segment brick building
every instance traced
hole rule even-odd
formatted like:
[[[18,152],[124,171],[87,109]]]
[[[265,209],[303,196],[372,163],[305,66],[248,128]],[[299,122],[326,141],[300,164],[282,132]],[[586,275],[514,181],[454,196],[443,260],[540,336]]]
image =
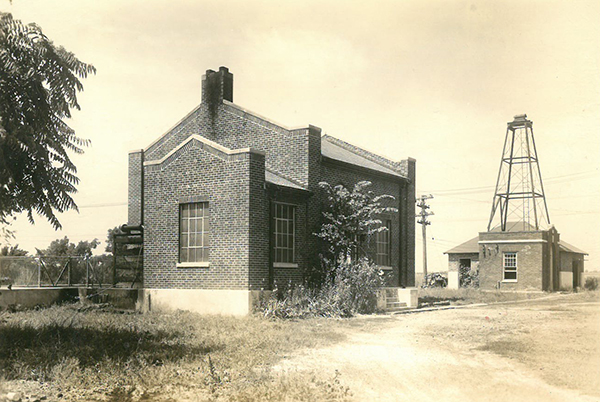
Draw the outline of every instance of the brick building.
[[[546,291],[567,290],[582,286],[585,253],[560,239],[560,235],[553,226],[546,230],[538,230],[522,222],[508,222],[506,231],[501,231],[497,228],[489,232],[482,232],[476,237],[446,252],[449,260],[448,273],[448,287],[457,289],[460,284],[459,274],[461,270],[478,270],[481,289],[526,290],[542,290]]]
[[[380,217],[390,231],[377,234],[370,242],[372,255],[385,271],[389,287],[414,287],[414,268],[415,160],[410,158],[397,163],[330,136],[322,134],[318,127],[286,128],[233,103],[233,76],[224,66],[217,71],[208,70],[202,81],[202,102],[171,129],[147,147],[129,154],[129,225],[144,224],[143,305],[147,308],[179,308],[215,313],[247,314],[261,289],[271,289],[276,283],[299,282],[308,268],[317,263],[320,244],[313,234],[319,230],[323,199],[318,183],[324,181],[334,185],[341,183],[349,187],[360,181],[369,180],[375,193],[393,195],[399,212]]]

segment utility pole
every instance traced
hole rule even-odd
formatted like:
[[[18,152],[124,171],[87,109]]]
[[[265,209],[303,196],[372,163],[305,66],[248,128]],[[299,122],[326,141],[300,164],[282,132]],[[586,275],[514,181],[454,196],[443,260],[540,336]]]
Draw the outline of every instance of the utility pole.
[[[416,222],[422,225],[423,244],[423,278],[427,277],[427,260],[426,237],[426,227],[432,223],[427,220],[428,216],[434,215],[434,211],[427,211],[430,207],[426,202],[426,200],[435,198],[431,194],[429,195],[423,195],[416,200],[417,206],[421,209],[420,213],[415,216],[419,218]]]

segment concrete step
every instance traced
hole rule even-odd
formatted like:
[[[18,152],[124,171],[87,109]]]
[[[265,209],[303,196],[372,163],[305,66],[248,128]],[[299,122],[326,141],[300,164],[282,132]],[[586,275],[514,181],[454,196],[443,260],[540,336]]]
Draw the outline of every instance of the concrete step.
[[[407,304],[404,302],[386,302],[386,310],[392,308],[398,308],[407,307]]]

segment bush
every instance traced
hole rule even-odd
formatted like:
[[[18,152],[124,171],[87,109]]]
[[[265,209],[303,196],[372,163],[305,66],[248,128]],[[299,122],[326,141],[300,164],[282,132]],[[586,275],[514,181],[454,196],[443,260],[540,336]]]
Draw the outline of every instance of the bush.
[[[329,317],[349,317],[357,313],[366,314],[375,312],[377,300],[377,290],[383,285],[383,273],[377,266],[366,259],[361,259],[355,262],[343,262],[336,268],[334,277],[330,277],[321,288],[310,288],[300,285],[294,287],[290,284],[282,289],[275,289],[269,298],[261,303],[260,310],[265,317],[288,318]]]
[[[444,288],[447,286],[447,282],[448,282],[447,278],[440,273],[433,273],[426,275],[423,279],[422,288],[432,288],[439,287]]]
[[[585,281],[584,288],[587,290],[593,291],[598,289],[599,287],[599,283],[598,277],[587,277]]]
[[[479,270],[473,270],[469,267],[461,267],[459,272],[460,278],[460,287],[470,287],[479,288]]]
[[[355,262],[345,262],[340,264],[336,271],[333,287],[337,290],[340,300],[340,304],[354,313],[361,313],[365,314],[374,312],[377,304],[377,290],[383,286],[383,273],[378,266],[372,263],[367,258],[363,258]]]

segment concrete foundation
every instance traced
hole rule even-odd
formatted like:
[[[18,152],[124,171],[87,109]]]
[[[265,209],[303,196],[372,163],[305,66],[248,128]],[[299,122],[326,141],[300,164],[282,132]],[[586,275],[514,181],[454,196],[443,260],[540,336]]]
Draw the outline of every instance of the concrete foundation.
[[[37,307],[45,307],[66,302],[74,302],[78,300],[94,302],[107,302],[115,307],[123,309],[135,309],[138,298],[138,289],[123,289],[119,288],[109,289],[75,288],[77,287],[66,288],[16,288],[10,289],[4,288],[0,288],[0,310],[4,310],[10,308],[19,308],[27,309]]]
[[[140,304],[137,306],[143,311],[170,311],[180,309],[195,312],[202,314],[216,314],[240,316],[245,316],[252,312],[253,307],[257,305],[262,297],[267,298],[270,292],[265,291],[235,290],[182,289],[143,289],[141,292]]]
[[[26,309],[33,308],[38,306],[45,307],[55,304],[67,301],[73,301],[77,300],[78,294],[77,288],[14,288],[10,290],[5,288],[0,288],[0,310],[12,308],[22,308]]]
[[[122,309],[135,309],[138,303],[138,300],[140,296],[141,290],[138,289],[124,288],[98,289],[88,288],[78,288],[80,301],[87,301],[95,303],[109,303],[114,307]]]

